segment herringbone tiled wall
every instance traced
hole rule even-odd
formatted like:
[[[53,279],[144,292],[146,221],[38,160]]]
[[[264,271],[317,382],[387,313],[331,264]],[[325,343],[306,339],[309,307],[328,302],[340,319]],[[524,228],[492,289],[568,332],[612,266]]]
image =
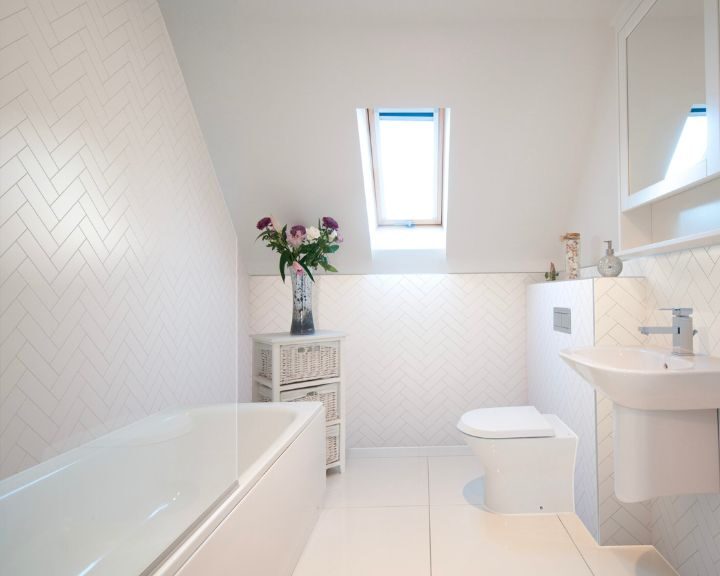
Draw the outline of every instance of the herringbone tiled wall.
[[[657,311],[657,307],[690,306],[695,309],[696,343],[699,352],[720,356],[720,245],[626,262],[622,282],[601,278],[594,282],[595,326],[595,344],[600,345],[640,345],[648,343],[669,348],[672,342],[668,336],[655,336],[648,340],[638,335],[637,326],[644,324],[670,324],[670,313]],[[678,570],[681,576],[715,576],[720,573],[720,495],[684,496],[656,499],[647,503],[623,504],[614,497],[612,450],[612,406],[605,396],[597,393],[597,463],[599,540],[604,544],[653,543]],[[563,393],[554,403],[560,411],[574,396]],[[644,281],[634,281],[626,276],[646,277]],[[530,387],[531,399],[535,393],[536,385]],[[585,274],[594,275],[594,270],[586,269]],[[562,292],[562,285],[554,288]],[[529,357],[529,368],[534,365]],[[578,514],[584,510],[580,504]]]
[[[475,275],[380,275],[358,276],[330,275],[320,277],[314,289],[317,327],[347,331],[346,364],[348,375],[348,446],[354,447],[455,445],[464,443],[454,428],[459,416],[470,408],[521,404],[527,402],[525,359],[525,286],[538,275],[514,274],[479,274]],[[288,331],[291,309],[289,286],[283,285],[279,277],[251,277],[251,327],[254,332]]]
[[[720,244],[708,247],[676,252],[665,255],[635,259],[625,263],[624,275],[644,276],[647,280],[647,293],[645,297],[645,312],[641,322],[637,322],[635,315],[622,311],[617,317],[619,323],[624,324],[627,333],[603,334],[609,344],[619,339],[625,343],[638,343],[636,333],[631,331],[635,324],[670,325],[670,313],[656,310],[661,307],[688,306],[694,308],[694,325],[698,331],[695,342],[697,352],[720,356]],[[655,499],[648,504],[648,519],[651,541],[683,576],[717,576],[720,572],[720,495],[685,495]],[[598,403],[598,412],[606,421],[607,438],[611,438],[611,406]],[[669,336],[655,335],[641,342],[668,348],[672,345]],[[633,524],[634,518],[623,519],[624,510],[618,509],[621,513],[615,517],[619,526]],[[595,269],[585,269],[584,274],[595,275]],[[607,499],[607,504],[612,506],[612,499]],[[597,427],[601,436],[601,423]],[[609,447],[603,452],[607,456]]]
[[[650,544],[651,540],[650,519],[650,502],[624,503],[616,498],[614,488],[614,460],[613,453],[614,433],[613,404],[604,393],[596,390],[597,474],[600,524],[599,529],[599,542],[604,545]],[[628,275],[617,279],[609,278],[598,278],[593,281],[594,297],[594,318],[595,346],[640,346],[645,342],[637,328],[642,324],[646,315],[647,283],[644,278],[634,278]]]
[[[699,333],[695,338],[695,345],[699,352],[720,356],[720,244],[710,247],[672,253],[667,255],[639,259],[626,263],[630,272],[645,276],[648,282],[647,316],[646,323],[664,325],[671,322],[668,312],[657,311],[658,307],[677,306],[689,306],[694,308],[694,324]],[[651,520],[652,542],[675,567],[682,576],[717,576],[720,572],[720,495],[662,497],[651,502]],[[671,342],[668,336],[653,336],[650,343],[669,347]]]
[[[156,0],[2,0],[0,8],[0,477],[6,476],[115,428],[170,405],[233,400],[236,396],[236,238]]]
[[[617,279],[601,278],[567,282],[543,283],[528,288],[528,382],[530,401],[544,411],[555,413],[577,433],[579,442],[575,476],[575,497],[577,514],[602,545],[650,544],[650,503],[626,504],[617,501],[614,490],[612,403],[601,393],[596,391],[560,359],[558,351],[571,346],[640,344],[639,338],[634,336],[645,315],[645,279],[624,277]],[[552,309],[557,306],[570,308],[572,312],[572,334],[556,333],[552,327]]]
[[[555,414],[578,435],[578,443],[574,482],[576,512],[593,536],[599,539],[599,524],[597,466],[597,452],[595,420],[595,394],[593,388],[562,361],[558,354],[560,350],[573,346],[592,346],[594,336],[593,311],[593,280],[586,281],[546,282],[530,285],[527,290],[527,356],[529,401],[542,412]],[[553,307],[571,308],[572,314],[572,334],[567,334],[553,330]]]

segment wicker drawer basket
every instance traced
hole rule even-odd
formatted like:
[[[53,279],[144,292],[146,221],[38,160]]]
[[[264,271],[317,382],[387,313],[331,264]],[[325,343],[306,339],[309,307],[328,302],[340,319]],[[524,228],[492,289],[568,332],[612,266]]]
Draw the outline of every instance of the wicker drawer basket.
[[[339,376],[339,342],[324,342],[319,344],[305,345],[289,345],[280,347],[280,385],[298,382],[319,379],[335,378]]]
[[[333,421],[339,419],[339,412],[340,408],[339,401],[339,384],[335,383],[325,385],[283,392],[280,393],[280,401],[285,402],[294,402],[317,401],[322,402],[325,408],[325,417],[327,422]]]
[[[340,460],[341,443],[340,436],[340,425],[336,425],[326,427],[326,465],[332,464]]]
[[[280,386],[299,382],[323,379],[340,377],[340,363],[339,342],[331,341],[308,345],[286,345],[280,346]],[[261,344],[256,347],[255,363],[257,375],[269,379],[273,378],[272,357],[272,346]]]

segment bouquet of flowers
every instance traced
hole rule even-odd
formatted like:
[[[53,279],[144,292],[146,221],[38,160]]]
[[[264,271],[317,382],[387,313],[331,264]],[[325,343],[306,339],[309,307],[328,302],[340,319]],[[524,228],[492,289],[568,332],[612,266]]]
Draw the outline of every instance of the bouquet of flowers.
[[[328,255],[336,252],[343,241],[337,221],[331,217],[326,216],[318,221],[317,227],[313,226],[293,225],[288,232],[287,225],[280,227],[273,217],[264,217],[256,224],[260,233],[256,239],[262,239],[268,247],[280,254],[279,269],[282,278],[285,282],[286,267],[291,267],[298,273],[307,273],[311,280],[314,280],[311,270],[315,270],[319,267],[328,272],[338,272],[328,261]]]

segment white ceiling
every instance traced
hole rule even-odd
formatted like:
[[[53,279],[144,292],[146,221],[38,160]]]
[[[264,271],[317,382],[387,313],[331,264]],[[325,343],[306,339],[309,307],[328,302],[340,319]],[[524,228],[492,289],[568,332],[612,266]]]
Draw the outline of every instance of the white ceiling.
[[[254,240],[256,219],[271,212],[283,221],[311,223],[318,216],[333,215],[341,222],[347,240],[333,262],[345,273],[453,271],[457,272],[540,271],[550,259],[561,259],[559,236],[569,224],[569,212],[587,156],[601,82],[614,58],[613,36],[609,23],[621,0],[461,0],[375,0],[360,2],[313,0],[303,2],[160,0],[162,10],[238,234],[239,250],[251,274],[275,273],[276,258]],[[354,109],[375,106],[449,106],[452,110],[447,261],[425,254],[372,256],[369,241]]]

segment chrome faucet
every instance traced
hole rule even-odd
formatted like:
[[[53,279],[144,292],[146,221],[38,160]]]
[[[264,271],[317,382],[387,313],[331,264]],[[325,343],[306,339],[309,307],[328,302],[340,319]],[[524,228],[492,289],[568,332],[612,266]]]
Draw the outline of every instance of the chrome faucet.
[[[675,355],[693,355],[693,336],[698,332],[693,327],[693,322],[692,318],[693,308],[661,308],[660,310],[672,311],[673,319],[672,327],[664,327],[640,326],[639,330],[643,335],[656,334],[672,334],[673,338],[673,349],[672,353]]]

